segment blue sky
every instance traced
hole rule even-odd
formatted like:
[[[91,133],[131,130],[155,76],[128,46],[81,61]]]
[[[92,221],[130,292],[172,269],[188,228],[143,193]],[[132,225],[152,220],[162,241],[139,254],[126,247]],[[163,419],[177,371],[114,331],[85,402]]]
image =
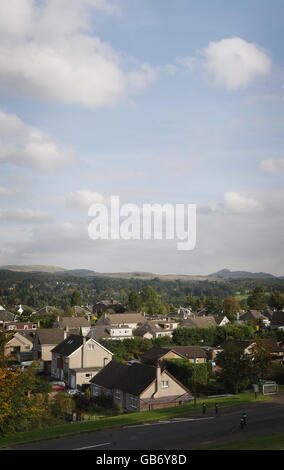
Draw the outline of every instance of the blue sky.
[[[283,195],[284,157],[283,153],[284,95],[283,62],[283,1],[252,0],[248,2],[169,0],[51,0],[0,0],[0,211],[1,235],[0,264],[55,264],[70,268],[83,267],[105,272],[138,270],[165,273],[204,274],[226,267],[283,274]],[[91,242],[87,236],[89,203],[118,194],[124,203],[171,203],[198,204],[197,246],[193,251],[180,253],[171,242]]]

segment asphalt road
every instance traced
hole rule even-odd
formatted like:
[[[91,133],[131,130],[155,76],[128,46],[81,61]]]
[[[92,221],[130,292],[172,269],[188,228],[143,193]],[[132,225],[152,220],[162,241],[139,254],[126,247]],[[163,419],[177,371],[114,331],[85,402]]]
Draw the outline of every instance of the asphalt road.
[[[207,445],[236,441],[252,437],[284,431],[284,403],[273,403],[262,403],[228,409],[219,410],[218,416],[212,413],[207,416],[200,415],[194,418],[182,418],[156,423],[132,426],[116,429],[84,434],[53,440],[44,441],[16,446],[11,449],[16,450],[95,450],[99,451],[112,450],[192,450]],[[240,429],[240,418],[243,412],[247,412],[248,418],[244,431]]]

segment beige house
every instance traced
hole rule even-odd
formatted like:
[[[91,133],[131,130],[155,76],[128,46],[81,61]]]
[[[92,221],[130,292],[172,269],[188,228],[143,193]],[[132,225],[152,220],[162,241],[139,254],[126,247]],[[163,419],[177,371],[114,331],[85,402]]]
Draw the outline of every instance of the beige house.
[[[67,336],[68,332],[62,329],[56,328],[52,328],[48,329],[38,329],[35,334],[34,343],[34,360],[40,359],[43,363],[44,369],[50,372],[51,368],[52,354],[51,352],[54,347],[63,341]]]
[[[154,365],[166,359],[186,359],[192,363],[207,363],[207,355],[205,351],[199,346],[175,346],[173,347],[155,347],[145,352],[141,358],[141,362],[145,364]]]
[[[92,338],[87,338],[84,336],[72,334],[52,350],[52,354],[51,375],[66,382],[70,388],[74,389],[84,384],[88,384],[93,377],[105,366],[112,360],[113,354]]]
[[[169,320],[160,320],[149,320],[145,323],[139,328],[135,330],[134,335],[142,337],[146,339],[152,339],[167,336],[171,338],[173,335],[174,330],[178,327],[179,323]]]
[[[17,331],[13,337],[13,338],[8,341],[5,346],[4,353],[5,356],[8,356],[12,354],[14,355],[20,352],[28,352],[32,351],[33,347],[33,345],[34,337],[32,332],[18,331]]]
[[[86,336],[89,332],[91,327],[91,323],[90,320],[89,320],[84,317],[61,317],[61,319],[58,315],[57,320],[54,324],[55,329],[56,328],[60,328],[68,330],[71,333],[77,334],[78,331],[81,331],[82,335]]]
[[[189,390],[166,370],[161,370],[160,365],[156,367],[135,363],[130,366],[123,365],[123,367],[113,361],[92,379],[91,384],[93,397],[106,392],[111,392],[114,404],[121,407],[129,412],[135,412],[151,410],[161,408],[176,406],[193,399]]]

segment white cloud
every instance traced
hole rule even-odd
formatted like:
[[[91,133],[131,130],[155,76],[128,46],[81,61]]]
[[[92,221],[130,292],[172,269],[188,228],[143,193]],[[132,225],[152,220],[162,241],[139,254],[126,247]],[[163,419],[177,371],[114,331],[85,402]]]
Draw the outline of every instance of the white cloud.
[[[262,172],[267,173],[277,173],[284,172],[284,158],[279,158],[281,159],[267,159],[262,161],[260,165],[260,168]]]
[[[148,84],[157,79],[157,73],[149,64],[143,64],[128,72],[123,72],[121,55],[112,49],[110,45],[93,35],[93,9],[97,9],[110,14],[116,14],[120,11],[117,6],[104,0],[47,0],[43,3],[39,3],[34,0],[14,0],[7,2],[1,0],[0,21],[0,86],[11,93],[21,95],[26,97],[69,104],[79,104],[89,108],[95,109],[102,106],[112,106],[127,96],[129,92],[145,88]]]
[[[235,192],[226,192],[224,195],[224,206],[226,210],[232,213],[253,213],[261,211],[263,208],[262,204],[255,199],[243,196]]]
[[[67,193],[65,195],[65,202],[72,207],[79,209],[89,208],[92,204],[99,203],[104,204],[108,203],[104,196],[96,192],[94,192],[90,190],[78,190],[78,191]]]
[[[248,86],[257,78],[267,75],[271,69],[271,61],[267,54],[257,44],[250,43],[238,37],[224,39],[218,42],[210,42],[208,47],[202,50],[201,53],[205,59],[205,67],[213,76],[217,84],[219,84],[230,90],[234,90]]]
[[[7,208],[3,209],[0,209],[0,220],[9,222],[28,223],[46,223],[52,221],[53,216],[49,213],[37,210],[26,209],[18,208]]]
[[[72,150],[59,144],[53,140],[46,134],[36,128],[25,125],[16,115],[6,114],[0,110],[0,163],[7,163],[22,167],[36,168],[45,171],[50,171],[54,170],[59,166],[65,164],[70,163],[74,160],[74,156]]]

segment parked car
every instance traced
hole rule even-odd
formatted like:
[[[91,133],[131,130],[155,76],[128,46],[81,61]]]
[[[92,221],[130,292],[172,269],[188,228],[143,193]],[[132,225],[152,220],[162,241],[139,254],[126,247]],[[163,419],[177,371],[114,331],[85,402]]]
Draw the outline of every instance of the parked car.
[[[65,390],[66,384],[65,386],[65,382],[60,381],[58,382],[53,382],[51,383],[52,387],[52,391],[56,391]]]
[[[67,394],[72,395],[70,396],[77,395],[85,395],[85,393],[80,391],[81,390],[75,389],[69,389],[68,391],[67,389]]]

